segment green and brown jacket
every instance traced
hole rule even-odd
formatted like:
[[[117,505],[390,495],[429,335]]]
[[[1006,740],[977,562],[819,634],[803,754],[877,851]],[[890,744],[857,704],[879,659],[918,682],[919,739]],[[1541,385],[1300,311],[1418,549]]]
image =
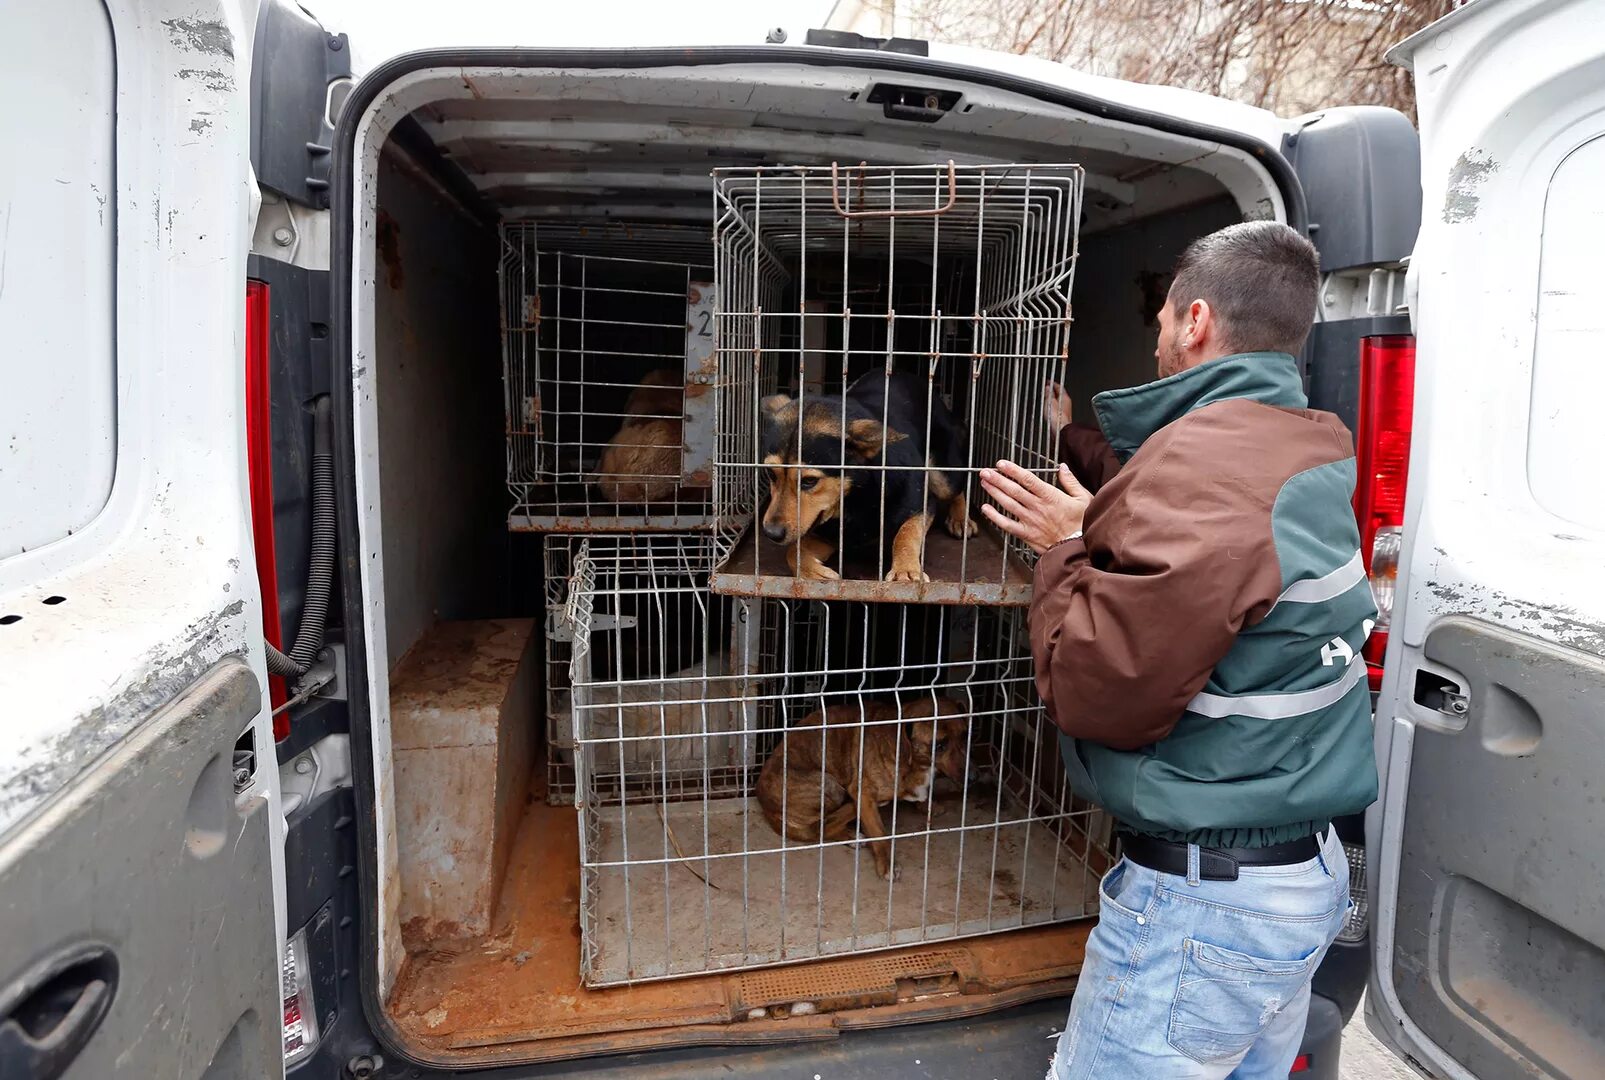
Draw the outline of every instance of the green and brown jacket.
[[[1074,469],[1098,489],[1085,518],[1084,537],[1054,546],[1038,561],[1030,623],[1038,689],[1058,728],[1073,786],[1137,832],[1212,846],[1261,846],[1309,835],[1333,817],[1362,810],[1377,797],[1369,692],[1360,651],[1376,617],[1351,504],[1357,469],[1350,435],[1334,415],[1309,409],[1294,359],[1278,352],[1228,356],[1142,386],[1102,393],[1093,403],[1109,447],[1102,449],[1079,428],[1061,441]]]

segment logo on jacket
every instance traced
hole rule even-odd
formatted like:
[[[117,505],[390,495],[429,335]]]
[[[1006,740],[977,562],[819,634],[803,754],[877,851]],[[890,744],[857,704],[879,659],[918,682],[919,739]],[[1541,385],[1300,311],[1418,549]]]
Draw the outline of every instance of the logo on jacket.
[[[1340,656],[1345,667],[1353,663],[1359,654],[1340,636],[1335,636],[1321,650],[1322,666],[1333,666]],[[1367,619],[1362,622],[1362,632],[1361,647],[1371,634],[1375,625],[1374,620]]]

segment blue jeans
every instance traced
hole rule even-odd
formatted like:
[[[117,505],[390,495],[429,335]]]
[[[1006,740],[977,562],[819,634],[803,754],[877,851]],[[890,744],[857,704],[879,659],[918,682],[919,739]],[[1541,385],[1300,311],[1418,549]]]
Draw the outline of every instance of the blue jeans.
[[[1348,863],[1334,830],[1327,829],[1318,858],[1289,866],[1241,867],[1237,881],[1198,880],[1194,850],[1192,875],[1165,875],[1122,859],[1100,883],[1100,918],[1091,935],[1065,1031],[1059,1037],[1048,1080],[1210,1080],[1286,1080],[1302,1039],[1309,1006],[1311,976],[1342,926],[1348,910]]]

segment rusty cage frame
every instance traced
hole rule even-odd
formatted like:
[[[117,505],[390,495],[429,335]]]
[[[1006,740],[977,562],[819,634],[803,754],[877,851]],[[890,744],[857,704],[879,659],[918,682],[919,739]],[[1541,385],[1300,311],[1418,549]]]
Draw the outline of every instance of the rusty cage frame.
[[[714,276],[718,297],[718,362],[720,372],[750,372],[748,396],[722,395],[713,471],[718,567],[711,581],[716,591],[739,595],[958,604],[1027,605],[1034,557],[1024,543],[990,529],[975,508],[978,469],[1005,457],[1047,477],[1057,465],[1056,430],[1049,426],[1043,389],[1065,376],[1084,177],[1077,165],[954,165],[729,168],[714,170]],[[926,382],[926,400],[941,399],[960,429],[963,465],[946,470],[948,482],[962,493],[979,528],[973,536],[949,535],[939,523],[924,536],[925,581],[887,582],[885,498],[882,497],[882,552],[842,571],[839,581],[794,577],[781,548],[760,543],[752,523],[770,483],[762,454],[763,399],[776,386],[800,402],[832,402],[844,414],[846,389],[857,378],[890,377],[895,371]],[[883,464],[847,465],[846,475],[897,468]],[[846,528],[839,520],[835,549],[846,560]],[[800,483],[801,464],[785,465],[787,482]],[[933,413],[925,409],[925,437],[929,447]]]
[[[1098,879],[1110,864],[1111,825],[1105,813],[1072,794],[1059,756],[1057,735],[1036,694],[1023,612],[1019,609],[866,604],[719,596],[705,588],[710,536],[588,536],[575,551],[561,614],[571,640],[572,732],[580,844],[581,970],[586,985],[603,986],[839,956],[1085,917],[1096,912]],[[930,723],[902,717],[903,709],[941,697],[953,701],[965,723],[967,772],[925,807],[895,801],[884,811],[897,878],[883,881],[856,839],[783,840],[766,820],[753,794],[764,763],[794,738],[821,730],[820,709],[846,705],[847,723],[866,733],[888,725]],[[601,648],[612,637],[612,656],[641,628],[598,621],[628,595],[699,610],[704,663],[671,673],[624,679]]]

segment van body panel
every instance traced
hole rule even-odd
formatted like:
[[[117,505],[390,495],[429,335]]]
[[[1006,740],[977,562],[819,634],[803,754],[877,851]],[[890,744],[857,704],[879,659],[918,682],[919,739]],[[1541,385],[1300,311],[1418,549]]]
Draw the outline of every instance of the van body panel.
[[[6,943],[0,1012],[25,1011],[48,986],[71,987],[82,1007],[44,1050],[76,1076],[277,1075],[283,836],[265,686],[260,603],[247,520],[243,367],[244,280],[254,195],[246,153],[250,20],[237,2],[112,0],[87,12],[31,6],[6,18],[58,73],[98,64],[81,79],[59,75],[44,85],[114,91],[115,97],[50,133],[56,149],[86,140],[46,178],[94,215],[67,216],[61,228],[92,230],[54,251],[54,231],[19,225],[4,244],[5,276],[50,279],[50,260],[65,252],[84,261],[85,311],[39,306],[29,320],[83,323],[57,330],[97,356],[107,399],[63,401],[44,380],[7,378],[7,396],[34,417],[8,456],[46,471],[65,454],[101,455],[79,423],[92,418],[116,443],[102,506],[58,537],[0,559],[0,860],[0,935]],[[21,366],[53,364],[25,324],[19,341],[8,309],[0,352]],[[5,123],[8,146],[31,146],[36,135],[21,105]],[[6,516],[45,519],[51,507],[25,493]],[[59,207],[35,200],[5,211],[48,221]],[[6,167],[37,169],[39,161],[19,151]],[[64,11],[81,17],[71,31],[54,23]],[[7,288],[4,303],[37,295]]]
[[[1368,817],[1375,951],[1367,1018],[1376,1034],[1437,1076],[1482,1079],[1593,1074],[1605,1048],[1591,989],[1605,983],[1605,905],[1597,886],[1605,808],[1595,793],[1605,741],[1605,488],[1594,474],[1605,440],[1598,418],[1605,311],[1597,265],[1605,158],[1605,7],[1597,4],[1481,0],[1417,35],[1392,54],[1414,68],[1422,127],[1423,228],[1410,268],[1411,310],[1417,336],[1415,415],[1403,553],[1376,729],[1383,795]]]

